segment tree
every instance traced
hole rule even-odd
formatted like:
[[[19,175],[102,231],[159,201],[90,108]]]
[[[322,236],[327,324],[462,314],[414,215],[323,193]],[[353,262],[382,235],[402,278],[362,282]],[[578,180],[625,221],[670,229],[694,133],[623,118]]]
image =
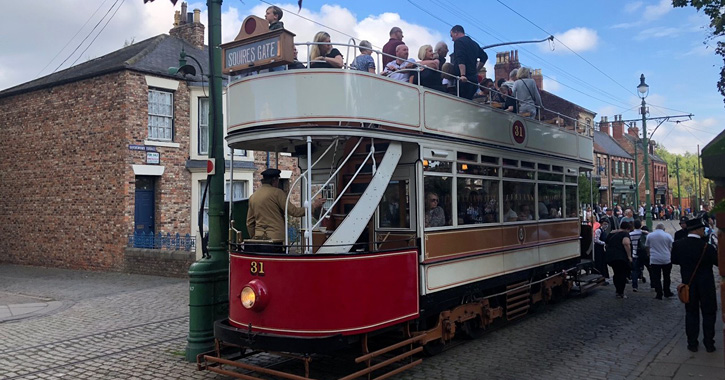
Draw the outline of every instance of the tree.
[[[585,174],[581,174],[578,178],[578,184],[579,202],[584,204],[593,205],[594,203],[594,197],[598,198],[599,194],[597,189],[593,195],[592,190],[592,183],[590,178]]]
[[[706,15],[710,17],[710,33],[704,43],[720,37],[725,36],[725,0],[672,0],[673,7],[683,7],[690,6],[695,7],[698,11],[703,10]],[[723,58],[723,66],[721,66],[720,77],[717,86],[719,91],[724,98],[723,100],[725,103],[725,42],[717,41],[717,45],[715,52]]]

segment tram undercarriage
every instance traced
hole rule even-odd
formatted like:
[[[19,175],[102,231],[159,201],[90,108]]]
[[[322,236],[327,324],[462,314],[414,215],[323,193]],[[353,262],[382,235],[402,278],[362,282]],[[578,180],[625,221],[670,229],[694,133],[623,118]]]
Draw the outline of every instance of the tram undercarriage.
[[[329,357],[345,360],[355,371],[351,373],[330,373],[329,369],[324,370],[323,377],[350,380],[369,375],[381,380],[422,363],[422,355],[431,356],[458,344],[460,340],[479,338],[486,332],[522,318],[549,304],[555,303],[573,295],[583,295],[603,283],[603,277],[590,273],[589,263],[582,263],[575,259],[550,265],[545,273],[539,268],[485,281],[427,297],[422,297],[420,318],[370,333],[347,336],[341,334],[310,338],[302,338],[256,333],[232,326],[225,320],[215,322],[216,349],[197,357],[198,370],[207,370],[240,379],[259,379],[258,375],[297,380],[317,378],[314,363]],[[239,361],[261,353],[275,355],[284,360],[279,369],[273,369],[279,365],[259,365]],[[430,307],[437,305],[450,305],[443,310],[426,310],[426,305]],[[293,366],[290,361],[300,363]]]

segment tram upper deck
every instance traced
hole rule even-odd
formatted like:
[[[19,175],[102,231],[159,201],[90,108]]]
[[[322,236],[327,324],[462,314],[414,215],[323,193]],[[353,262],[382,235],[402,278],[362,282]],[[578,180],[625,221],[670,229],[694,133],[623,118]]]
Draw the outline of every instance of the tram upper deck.
[[[519,115],[421,86],[402,82],[367,72],[342,69],[301,69],[266,73],[243,78],[229,85],[227,115],[230,144],[242,149],[253,134],[280,128],[335,127],[357,127],[379,129],[412,136],[420,135],[492,145],[558,156],[590,164],[593,156],[591,129],[574,120],[574,127],[566,128]],[[246,149],[260,149],[257,145]]]

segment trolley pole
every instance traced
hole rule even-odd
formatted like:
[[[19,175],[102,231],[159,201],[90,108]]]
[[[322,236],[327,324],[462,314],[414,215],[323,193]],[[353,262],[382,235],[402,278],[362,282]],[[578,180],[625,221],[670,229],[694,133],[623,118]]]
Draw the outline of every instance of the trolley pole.
[[[224,183],[225,161],[223,145],[222,86],[221,63],[221,10],[222,0],[208,0],[208,37],[210,73],[210,98],[209,159],[214,161],[214,174],[209,176],[209,206],[208,217],[209,229],[207,245],[209,254],[190,266],[189,273],[190,308],[188,344],[186,351],[186,360],[190,362],[196,361],[197,355],[214,349],[214,338],[213,325],[215,320],[225,317],[228,312],[228,254],[226,244],[226,216],[224,206]]]

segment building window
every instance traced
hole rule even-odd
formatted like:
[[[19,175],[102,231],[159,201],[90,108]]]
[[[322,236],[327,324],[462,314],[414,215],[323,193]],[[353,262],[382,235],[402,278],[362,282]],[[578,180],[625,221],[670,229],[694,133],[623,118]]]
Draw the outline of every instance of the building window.
[[[154,90],[149,90],[148,99],[148,137],[151,140],[166,141],[173,141],[173,93],[169,92]]]
[[[208,150],[209,142],[208,144],[209,128],[209,98],[199,98],[198,107],[198,154],[203,155],[208,155]]]
[[[246,198],[246,187],[247,181],[236,180],[233,181],[232,196],[232,201],[238,201]],[[230,182],[226,180],[225,189],[225,201],[228,202],[229,198],[230,191],[229,190]]]
[[[614,161],[612,161],[611,168],[611,175],[614,176],[616,175],[616,162]]]

